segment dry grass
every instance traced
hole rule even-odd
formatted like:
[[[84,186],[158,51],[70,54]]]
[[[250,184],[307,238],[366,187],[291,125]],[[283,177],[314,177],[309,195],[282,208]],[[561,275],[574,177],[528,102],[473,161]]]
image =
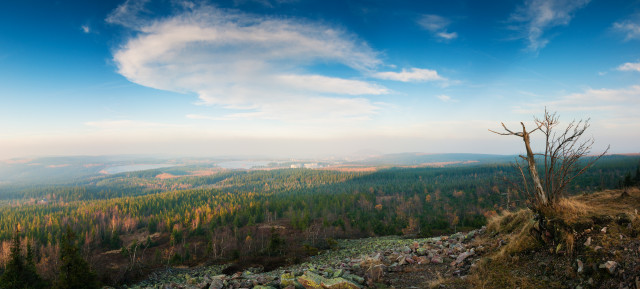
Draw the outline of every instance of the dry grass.
[[[562,199],[556,205],[541,212],[545,217],[547,226],[554,229],[556,235],[552,253],[548,250],[536,251],[543,245],[531,233],[532,228],[539,228],[532,211],[525,209],[515,212],[505,212],[488,220],[487,229],[489,234],[477,241],[491,244],[490,253],[480,260],[466,281],[467,287],[480,288],[564,288],[561,279],[544,281],[534,277],[529,268],[522,268],[539,263],[543,260],[553,260],[559,262],[566,259],[561,258],[555,259],[557,253],[571,255],[578,251],[584,256],[594,252],[585,251],[583,244],[587,236],[591,236],[594,243],[607,248],[615,247],[628,238],[635,238],[631,231],[640,231],[640,216],[636,210],[640,210],[640,188],[632,188],[624,190],[610,190]],[[625,216],[632,222],[629,226],[615,223]],[[599,233],[602,227],[608,227],[608,234]],[[566,278],[573,278],[570,273]],[[539,252],[534,254],[529,253],[533,251]]]
[[[431,289],[436,288],[440,288],[440,286],[442,283],[443,285],[446,280],[447,279],[443,278],[439,271],[437,274],[436,278],[427,282],[426,286]]]
[[[502,246],[495,256],[496,259],[500,259],[518,253],[532,250],[538,247],[538,242],[530,233],[535,223],[533,219],[533,213],[527,209],[523,209],[516,212],[505,212],[500,215],[493,217],[488,221],[487,228],[490,233],[503,235],[506,245]]]

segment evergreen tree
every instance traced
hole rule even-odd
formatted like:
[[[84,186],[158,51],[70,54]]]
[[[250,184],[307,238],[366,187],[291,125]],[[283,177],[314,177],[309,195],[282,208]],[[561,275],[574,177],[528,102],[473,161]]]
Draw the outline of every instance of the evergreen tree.
[[[61,262],[60,275],[54,287],[56,289],[83,289],[100,288],[95,274],[91,272],[87,263],[80,254],[79,248],[76,244],[76,236],[72,229],[67,225],[65,233],[62,235],[60,253]]]
[[[19,288],[17,289],[45,288],[46,285],[41,278],[37,275],[34,262],[33,261],[33,253],[29,244],[28,246],[27,251],[27,260],[25,261],[21,253],[21,241],[19,231],[19,229],[16,229],[12,243],[10,259],[6,266],[4,273],[0,277],[0,289],[10,289]]]

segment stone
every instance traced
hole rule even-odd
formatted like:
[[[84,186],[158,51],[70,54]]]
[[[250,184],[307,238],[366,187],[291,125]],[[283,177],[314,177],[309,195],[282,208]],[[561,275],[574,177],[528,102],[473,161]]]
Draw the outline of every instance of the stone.
[[[603,227],[601,230],[602,233],[606,234],[607,230],[607,227]]]
[[[253,289],[277,289],[271,286],[259,285],[258,285],[256,286],[254,286]]]
[[[467,251],[459,255],[456,259],[455,263],[458,264],[462,263],[466,258],[473,255],[474,253],[471,251]]]
[[[321,286],[326,289],[358,289],[362,288],[359,285],[352,282],[346,279],[339,277],[337,278],[327,279],[322,282]]]
[[[591,244],[591,237],[588,237],[585,243],[583,244],[586,246],[590,246]]]
[[[384,275],[385,267],[382,263],[371,267],[365,272],[366,278],[369,281],[376,282],[380,280],[383,276]]]
[[[614,274],[617,267],[617,262],[613,261],[608,261],[604,264],[604,268],[606,268],[610,274]]]
[[[304,273],[304,274],[297,278],[298,281],[304,288],[309,289],[319,289],[323,288],[321,284],[327,279],[317,274],[308,271]]]
[[[428,250],[422,247],[421,247],[417,249],[416,248],[416,252],[419,256],[423,256],[426,255],[427,251]]]
[[[584,270],[584,265],[582,261],[578,259],[577,260],[577,271],[578,273],[582,273]]]
[[[295,287],[295,275],[292,273],[282,273],[280,277],[280,284],[282,287],[286,287],[290,285],[294,285]]]
[[[221,289],[224,287],[224,283],[223,280],[214,277],[211,281],[209,288],[210,289]]]
[[[420,264],[428,264],[430,262],[429,258],[428,258],[424,256],[420,256],[422,257],[418,257],[417,263]]]
[[[362,284],[364,283],[364,278],[361,277],[356,275],[345,273],[342,277],[349,280],[353,281],[357,283]]]
[[[439,264],[443,263],[443,261],[442,257],[438,256],[433,256],[435,257],[431,258],[431,263]]]

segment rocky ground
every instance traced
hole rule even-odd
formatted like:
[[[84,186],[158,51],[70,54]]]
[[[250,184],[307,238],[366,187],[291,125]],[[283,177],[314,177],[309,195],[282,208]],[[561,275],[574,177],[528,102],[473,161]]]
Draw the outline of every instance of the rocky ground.
[[[218,266],[186,270],[174,269],[152,275],[149,279],[127,288],[183,288],[188,289],[255,288],[307,288],[329,288],[334,289],[367,288],[427,288],[436,286],[446,278],[465,278],[483,248],[470,246],[472,240],[485,229],[463,233],[458,233],[448,236],[418,239],[403,239],[399,237],[386,237],[339,241],[336,249],[326,251],[304,263],[268,272],[261,272],[261,268],[254,268],[230,275],[221,274],[225,266]]]

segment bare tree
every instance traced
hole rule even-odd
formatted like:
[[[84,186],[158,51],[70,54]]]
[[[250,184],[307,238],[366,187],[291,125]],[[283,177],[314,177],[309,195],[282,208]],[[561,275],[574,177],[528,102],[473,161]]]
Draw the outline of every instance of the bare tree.
[[[539,209],[556,204],[563,194],[569,184],[577,177],[582,174],[600,158],[608,152],[609,147],[601,154],[594,156],[589,156],[594,142],[593,138],[582,139],[583,134],[589,127],[589,119],[570,122],[564,129],[555,130],[559,124],[559,118],[556,113],[550,113],[545,109],[544,117],[540,119],[534,116],[535,128],[529,131],[525,128],[525,124],[521,121],[522,131],[514,131],[507,128],[505,124],[501,123],[505,132],[488,131],[501,135],[514,135],[522,138],[527,152],[526,156],[520,155],[528,167],[530,179],[525,176],[522,163],[517,165],[524,183],[524,189],[529,193],[529,187],[533,186],[534,208]],[[530,143],[531,135],[537,131],[541,132],[545,138],[545,146],[544,153],[534,153]],[[538,171],[536,159],[543,161],[543,172],[541,177]]]

